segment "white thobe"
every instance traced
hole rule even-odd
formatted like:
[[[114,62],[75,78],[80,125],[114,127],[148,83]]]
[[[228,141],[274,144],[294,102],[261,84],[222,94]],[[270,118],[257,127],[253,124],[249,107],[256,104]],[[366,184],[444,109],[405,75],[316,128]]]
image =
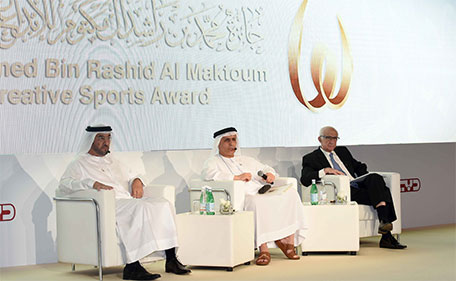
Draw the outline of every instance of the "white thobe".
[[[66,194],[81,190],[92,189],[95,181],[112,186],[115,192],[116,202],[116,217],[117,233],[122,246],[124,262],[129,263],[136,261],[145,257],[154,252],[177,247],[177,239],[174,207],[170,202],[163,198],[149,198],[135,199],[129,193],[131,181],[139,177],[133,177],[130,171],[118,161],[110,155],[99,157],[93,156],[87,153],[79,156],[69,165],[61,179],[59,186],[60,191]]]
[[[256,174],[261,170],[264,174],[271,173],[277,177],[278,175],[273,168],[247,156],[236,156],[232,158],[227,158],[218,154],[206,160],[202,173],[203,180],[233,180],[235,175],[249,172],[252,176],[252,180],[246,183],[246,195],[245,199],[244,210],[254,212],[255,222],[255,244],[257,248],[264,243],[268,243],[268,247],[275,247],[274,241],[284,238],[295,233],[295,246],[299,245],[304,238],[304,234],[307,228],[304,219],[304,209],[298,193],[295,188],[289,188],[285,193],[277,193],[275,192],[258,195],[258,191],[266,182]]]

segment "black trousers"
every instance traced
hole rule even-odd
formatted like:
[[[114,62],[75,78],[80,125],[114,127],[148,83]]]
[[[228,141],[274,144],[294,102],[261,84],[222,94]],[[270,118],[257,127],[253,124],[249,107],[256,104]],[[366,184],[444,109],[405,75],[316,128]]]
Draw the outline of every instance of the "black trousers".
[[[375,207],[379,202],[386,201],[387,218],[380,218],[389,222],[393,222],[397,219],[391,194],[390,189],[386,185],[384,180],[382,176],[374,173],[369,175],[362,181],[358,183],[359,188],[355,188],[351,187],[351,200],[355,201],[359,204],[369,205]]]

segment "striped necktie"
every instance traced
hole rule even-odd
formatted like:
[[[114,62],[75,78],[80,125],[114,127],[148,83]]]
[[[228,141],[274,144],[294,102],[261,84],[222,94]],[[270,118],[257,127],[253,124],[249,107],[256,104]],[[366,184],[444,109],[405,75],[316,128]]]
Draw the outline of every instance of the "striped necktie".
[[[345,174],[346,174],[342,169],[339,164],[335,161],[334,156],[334,155],[332,152],[329,154],[331,162],[333,166],[333,168]]]
[[[332,152],[329,154],[331,162],[333,166],[333,168],[345,174],[346,176],[346,174],[342,169],[339,164],[335,161],[334,156],[334,155]],[[353,181],[351,181],[350,184],[351,187],[356,188],[358,189],[359,187],[358,183]]]

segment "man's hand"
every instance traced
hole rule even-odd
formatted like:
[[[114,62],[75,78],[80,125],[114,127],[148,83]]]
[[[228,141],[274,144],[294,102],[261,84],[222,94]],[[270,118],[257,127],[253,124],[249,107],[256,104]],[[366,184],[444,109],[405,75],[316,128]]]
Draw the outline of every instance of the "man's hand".
[[[267,176],[266,181],[268,183],[273,183],[275,179],[275,176],[271,173],[266,173],[265,175]]]
[[[252,175],[249,173],[242,173],[242,174],[235,176],[234,175],[234,180],[239,180],[247,182],[251,180]]]
[[[133,180],[131,187],[131,193],[132,197],[137,198],[142,198],[144,194],[144,191],[143,184],[140,179],[137,178]]]
[[[113,187],[103,184],[97,181],[95,181],[94,185],[93,183],[93,188],[99,191],[102,190],[112,190],[113,188]]]
[[[324,168],[325,175],[326,174],[342,175],[346,175],[344,173],[338,170],[331,168]]]

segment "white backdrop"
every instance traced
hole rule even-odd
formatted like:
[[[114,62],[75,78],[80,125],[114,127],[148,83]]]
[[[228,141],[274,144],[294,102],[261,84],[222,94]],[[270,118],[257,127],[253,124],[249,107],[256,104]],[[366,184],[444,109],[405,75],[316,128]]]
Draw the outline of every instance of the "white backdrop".
[[[240,1],[107,1],[87,2],[42,0],[32,6],[28,1],[13,1],[2,13],[0,44],[1,67],[0,72],[0,154],[64,152],[76,151],[82,130],[90,123],[107,123],[113,126],[118,134],[118,150],[157,150],[210,148],[212,132],[227,126],[235,126],[244,134],[243,145],[248,147],[299,146],[314,145],[313,133],[327,123],[336,126],[347,144],[451,142],[456,141],[456,130],[451,129],[456,118],[454,107],[456,96],[452,82],[456,76],[456,3],[450,0],[352,1]],[[310,62],[320,45],[334,55],[336,72],[335,93],[339,90],[343,69],[341,31],[338,25],[337,16],[343,25],[349,48],[349,61],[352,66],[347,99],[338,110],[324,106],[313,113],[297,100],[290,83],[289,54],[295,39],[301,39],[300,57],[294,60],[299,66],[300,87],[307,101],[318,95],[311,78]],[[128,63],[143,70],[135,77],[119,70]],[[302,19],[293,24],[300,7],[306,9]],[[316,75],[324,77],[328,65],[327,61]],[[295,27],[302,28],[302,35],[293,31]],[[100,66],[98,73],[94,68],[97,62]],[[67,75],[62,75],[62,64]]]

